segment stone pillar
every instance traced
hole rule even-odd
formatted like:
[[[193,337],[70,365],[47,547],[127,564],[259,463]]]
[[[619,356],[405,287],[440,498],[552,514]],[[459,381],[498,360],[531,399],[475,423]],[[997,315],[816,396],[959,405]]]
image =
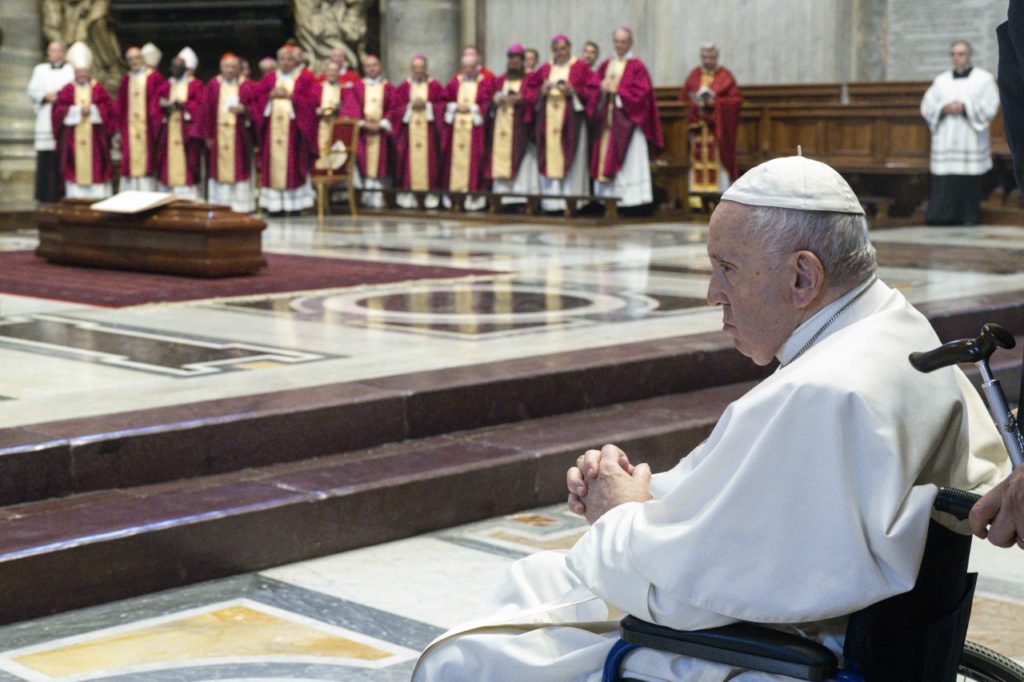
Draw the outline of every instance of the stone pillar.
[[[888,7],[888,0],[855,0],[853,6],[853,15],[851,23],[854,36],[854,50],[851,81],[881,81],[886,79],[886,56],[888,44],[888,23],[887,19]]]
[[[0,4],[0,23],[4,30],[3,41],[0,45],[0,212],[34,210],[35,153],[33,146],[35,113],[25,91],[34,65],[43,61],[41,28],[38,0],[3,0]]]
[[[428,58],[430,74],[444,84],[458,71],[461,47],[461,37],[460,0],[381,0],[381,35],[382,57],[388,78],[394,83],[399,83],[409,76],[408,63],[413,54],[423,54]]]

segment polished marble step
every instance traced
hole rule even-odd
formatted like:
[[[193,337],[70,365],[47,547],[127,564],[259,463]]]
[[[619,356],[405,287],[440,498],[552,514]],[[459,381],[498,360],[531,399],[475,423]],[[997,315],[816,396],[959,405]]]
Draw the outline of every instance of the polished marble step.
[[[767,373],[736,352],[727,336],[715,333],[677,337],[343,383],[33,425],[25,428],[0,429],[0,506],[100,490],[117,489],[300,460],[406,440],[538,418],[760,378]]]
[[[0,621],[9,622],[334,553],[564,500],[564,471],[582,451],[613,441],[631,453],[635,461],[648,461],[656,472],[668,468],[706,437],[728,403],[750,388],[751,383],[740,383],[408,441],[324,457],[143,486],[99,491],[0,509],[4,532],[0,539]]]

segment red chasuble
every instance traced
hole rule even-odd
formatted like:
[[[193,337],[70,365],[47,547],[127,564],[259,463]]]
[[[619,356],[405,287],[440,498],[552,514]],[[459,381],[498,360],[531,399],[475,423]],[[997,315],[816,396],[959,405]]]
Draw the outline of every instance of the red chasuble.
[[[492,101],[489,110],[489,154],[485,170],[487,179],[511,180],[517,175],[532,131],[533,102],[526,100],[523,84],[526,74],[520,81],[509,81],[506,74],[495,79],[492,95],[499,92],[510,93],[517,93],[524,98],[513,105],[502,107]]]
[[[70,108],[83,102],[79,98],[76,104],[76,83],[72,82],[61,89],[51,111],[51,120],[57,145],[56,151],[62,178],[66,181],[82,185],[107,183],[112,179],[113,172],[110,154],[110,139],[116,131],[117,123],[113,101],[104,87],[97,80],[90,80],[89,104],[96,106],[103,123],[86,126],[75,126],[63,125]],[[89,139],[82,139],[82,129],[89,129]],[[82,115],[83,124],[92,121],[89,115]]]
[[[548,120],[548,100],[559,99],[557,95],[544,96],[542,89],[555,65],[549,61],[527,76],[524,84],[529,100],[534,102],[535,136],[540,174],[548,177],[561,178],[567,176],[573,161],[582,126],[593,116],[598,98],[598,84],[595,74],[586,63],[574,57],[569,61],[567,82],[573,87],[584,108],[582,112],[576,112],[571,97],[565,99],[560,120]],[[547,152],[547,140],[549,136],[553,139],[560,138],[563,164],[563,169],[549,167],[550,156]]]
[[[351,96],[344,100],[343,115],[363,121],[380,122],[386,120],[393,125],[389,118],[395,98],[395,89],[386,79],[376,84],[360,80],[355,83],[351,90]],[[390,149],[393,137],[391,133],[386,127],[382,127],[379,132],[371,132],[360,126],[357,154],[357,164],[360,174],[365,178],[382,180],[390,177],[391,169],[390,165],[391,157]]]
[[[313,161],[318,156],[317,141],[317,119],[315,111],[319,103],[317,98],[318,86],[314,76],[306,69],[293,69],[292,90],[290,98],[294,118],[290,117],[285,106],[274,107],[270,94],[277,84],[277,71],[267,73],[257,85],[254,100],[260,150],[258,161],[261,173],[261,186],[278,190],[291,190],[302,186],[306,183]]]
[[[689,104],[689,124],[694,127],[704,121],[713,136],[718,158],[734,182],[739,176],[736,160],[736,134],[740,110],[742,103],[742,97],[734,76],[725,68],[720,66],[716,69],[707,86],[715,95],[712,107],[706,108],[696,106],[690,97],[702,88],[702,80],[707,81],[709,77],[697,66],[689,75],[680,94],[680,100]],[[717,177],[712,184],[717,185]]]
[[[252,122],[261,113],[254,110],[257,83],[241,77],[233,84],[225,84],[221,75],[208,81],[200,114],[202,135],[208,142],[208,160],[207,165],[209,178],[222,183],[234,183],[248,180],[251,175],[252,158],[255,131]],[[246,108],[243,114],[233,114],[225,109],[232,104],[240,104]]]
[[[204,86],[200,80],[190,77],[186,83],[177,84],[170,80],[165,80],[158,89],[158,99],[180,101],[184,97],[183,108],[177,111],[164,109],[162,122],[155,153],[159,181],[167,187],[175,187],[196,185],[199,181],[202,149],[202,132],[201,112],[204,96]]]
[[[476,104],[478,111],[476,115],[471,112],[462,114],[455,112],[452,124],[444,124],[442,138],[442,155],[445,161],[444,186],[451,191],[479,191],[484,186],[484,165],[487,154],[486,122],[495,80],[478,74],[473,81],[464,82],[461,74],[451,80],[446,87],[445,98],[449,103]],[[477,116],[484,122],[480,125],[473,124]]]
[[[152,175],[154,170],[154,154],[158,135],[163,118],[163,113],[159,105],[158,91],[165,80],[158,72],[147,68],[147,72],[142,109],[138,111],[138,117],[133,120],[130,115],[135,109],[130,106],[131,94],[130,90],[131,74],[127,74],[121,79],[115,113],[121,135],[121,152],[120,173],[122,177],[140,177]],[[133,150],[141,149],[143,153],[137,154],[133,165]]]
[[[592,127],[596,132],[592,147],[590,172],[593,179],[611,179],[618,173],[623,164],[634,129],[639,127],[647,141],[650,159],[656,157],[664,148],[664,140],[654,91],[648,70],[640,59],[631,57],[618,77],[617,94],[622,106],[616,107],[616,95],[601,92]],[[601,64],[597,72],[598,82],[605,80],[612,59],[608,59]],[[608,132],[607,141],[603,135]]]
[[[408,79],[395,89],[393,106],[390,117],[394,133],[396,153],[396,180],[401,188],[422,191],[440,188],[441,164],[440,138],[444,123],[444,113],[446,100],[444,87],[434,79],[415,85]],[[433,122],[428,122],[415,111],[411,111],[409,122],[403,122],[407,108],[413,97],[413,87],[426,93],[425,99],[433,115]]]

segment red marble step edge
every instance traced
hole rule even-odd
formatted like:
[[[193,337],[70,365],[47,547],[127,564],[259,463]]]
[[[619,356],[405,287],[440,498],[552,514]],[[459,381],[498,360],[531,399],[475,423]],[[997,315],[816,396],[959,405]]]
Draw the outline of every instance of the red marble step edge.
[[[725,334],[716,333],[686,336],[389,377],[32,425],[24,428],[0,429],[0,506],[91,491],[136,486],[309,458],[392,442],[536,418],[760,378],[766,373],[735,352]],[[1019,334],[1024,332],[1024,291],[933,302],[920,306],[944,340],[975,334],[986,321],[997,321]]]
[[[0,506],[91,491],[120,488],[212,474],[360,449],[376,445],[525,420],[760,378],[767,372],[737,353],[723,334],[704,334],[367,380],[49,423],[0,431]]]
[[[726,405],[750,388],[753,383],[733,385],[384,446],[351,453],[129,489],[96,492],[0,509],[0,623],[7,623],[384,542],[564,500],[564,471],[582,450],[614,441],[658,471],[668,468],[706,437]]]

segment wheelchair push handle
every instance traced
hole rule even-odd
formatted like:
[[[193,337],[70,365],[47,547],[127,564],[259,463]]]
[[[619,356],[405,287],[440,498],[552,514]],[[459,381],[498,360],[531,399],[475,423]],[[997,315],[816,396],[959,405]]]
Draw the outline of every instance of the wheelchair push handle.
[[[940,486],[939,490],[933,505],[936,510],[949,513],[960,520],[966,520],[972,507],[981,499],[981,495],[959,489]]]
[[[981,389],[985,396],[991,416],[999,431],[1014,468],[1024,465],[1024,443],[1015,418],[1010,410],[999,381],[993,374],[989,365],[989,359],[998,347],[1009,349],[1015,347],[1015,338],[1006,328],[994,323],[983,325],[980,336],[950,342],[930,351],[910,353],[909,360],[915,369],[925,373],[959,363],[974,362],[979,369],[982,380]]]
[[[1007,329],[995,323],[984,324],[979,337],[951,341],[931,351],[913,353],[908,357],[912,366],[919,371],[926,373],[945,367],[961,363],[975,363],[986,362],[997,348],[1012,349],[1015,345],[1015,338]]]

